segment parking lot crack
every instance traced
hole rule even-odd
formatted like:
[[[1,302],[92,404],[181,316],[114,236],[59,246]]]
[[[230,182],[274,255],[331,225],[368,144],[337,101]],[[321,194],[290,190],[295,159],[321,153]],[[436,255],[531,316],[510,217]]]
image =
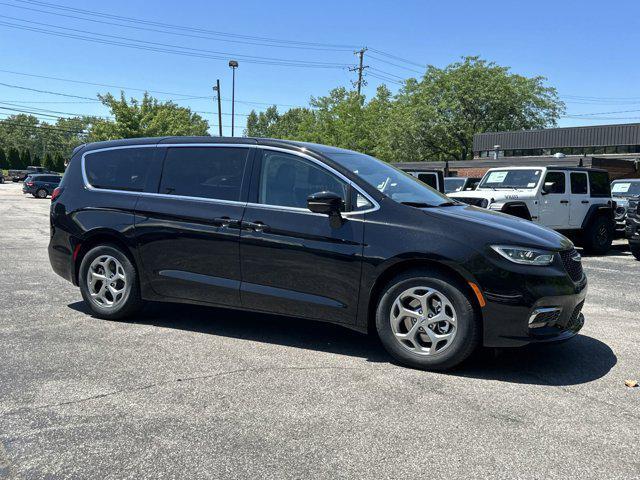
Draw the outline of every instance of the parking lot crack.
[[[237,369],[202,375],[186,377],[180,377],[169,380],[151,383],[144,385],[124,388],[73,400],[29,407],[24,407],[3,413],[3,416],[9,415],[29,410],[39,410],[60,407],[88,402],[122,394],[139,392],[172,384],[216,379],[228,376],[249,373],[257,373],[279,371],[308,371],[331,370],[371,370],[371,367],[325,367],[321,366],[313,367],[278,366],[276,367],[253,367]],[[2,465],[0,456],[0,467]]]

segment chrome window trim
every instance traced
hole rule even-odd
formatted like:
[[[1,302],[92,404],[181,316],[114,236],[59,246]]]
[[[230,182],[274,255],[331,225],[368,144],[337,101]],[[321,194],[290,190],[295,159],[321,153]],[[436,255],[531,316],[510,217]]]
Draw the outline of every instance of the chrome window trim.
[[[128,145],[101,148],[84,152],[81,158],[81,172],[85,189],[90,191],[126,194],[160,198],[167,198],[221,204],[245,206],[318,216],[327,216],[323,214],[312,212],[305,208],[273,205],[199,197],[195,197],[147,192],[140,192],[124,190],[97,188],[90,184],[86,172],[85,156],[106,151],[123,149],[140,148],[184,148],[193,147],[197,148],[206,147],[251,148],[257,148],[291,154],[305,159],[325,169],[353,188],[367,199],[373,206],[368,209],[341,213],[345,217],[351,217],[375,211],[380,209],[379,203],[375,200],[358,185],[328,165],[304,153],[290,150],[285,148],[255,144],[196,143],[172,143],[170,144],[150,144]]]

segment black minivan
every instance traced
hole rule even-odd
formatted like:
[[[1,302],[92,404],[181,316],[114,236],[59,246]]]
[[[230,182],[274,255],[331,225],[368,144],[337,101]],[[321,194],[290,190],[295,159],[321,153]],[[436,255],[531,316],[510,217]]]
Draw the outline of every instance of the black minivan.
[[[118,319],[135,314],[145,300],[190,303],[265,312],[336,323],[362,332],[375,331],[391,355],[406,365],[427,369],[448,369],[466,359],[477,346],[505,347],[569,339],[580,330],[585,320],[581,312],[587,288],[580,257],[567,237],[525,220],[455,202],[411,176],[375,158],[357,152],[315,144],[256,138],[168,137],[101,142],[76,148],[60,186],[52,195],[49,255],[54,271],[79,287],[85,301],[97,318]]]

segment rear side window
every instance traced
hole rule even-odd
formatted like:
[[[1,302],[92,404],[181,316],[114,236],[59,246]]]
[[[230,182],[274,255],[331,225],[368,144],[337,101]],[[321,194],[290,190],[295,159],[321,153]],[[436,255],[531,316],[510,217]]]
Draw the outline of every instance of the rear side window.
[[[417,177],[419,180],[431,187],[437,190],[437,178],[436,174],[430,173],[419,173]]]
[[[573,172],[570,174],[571,186],[571,194],[588,194],[588,187],[587,174],[580,172]]]
[[[595,197],[606,198],[611,196],[610,184],[608,174],[605,172],[589,172],[589,183],[591,191],[591,197]]]
[[[240,201],[242,181],[250,149],[244,148],[216,147],[181,147],[179,148],[169,148],[164,163],[159,193],[164,194],[233,201]]]
[[[145,191],[154,191],[157,186],[157,177],[159,173],[159,166],[155,158],[156,148],[139,148],[127,148],[90,152],[85,155],[85,170],[88,182],[93,188],[140,192]]]

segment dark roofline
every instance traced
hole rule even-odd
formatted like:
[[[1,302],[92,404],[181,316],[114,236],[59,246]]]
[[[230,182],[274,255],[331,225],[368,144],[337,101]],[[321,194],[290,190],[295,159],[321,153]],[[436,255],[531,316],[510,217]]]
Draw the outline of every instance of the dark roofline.
[[[582,129],[589,129],[603,127],[620,127],[633,126],[640,127],[640,121],[635,123],[623,123],[615,124],[593,125],[582,126],[566,127],[552,127],[533,129],[527,129],[504,131],[493,131],[478,133],[474,134],[474,136],[493,134],[530,132],[532,133],[551,130],[558,131],[565,131],[570,130],[572,131]]]

